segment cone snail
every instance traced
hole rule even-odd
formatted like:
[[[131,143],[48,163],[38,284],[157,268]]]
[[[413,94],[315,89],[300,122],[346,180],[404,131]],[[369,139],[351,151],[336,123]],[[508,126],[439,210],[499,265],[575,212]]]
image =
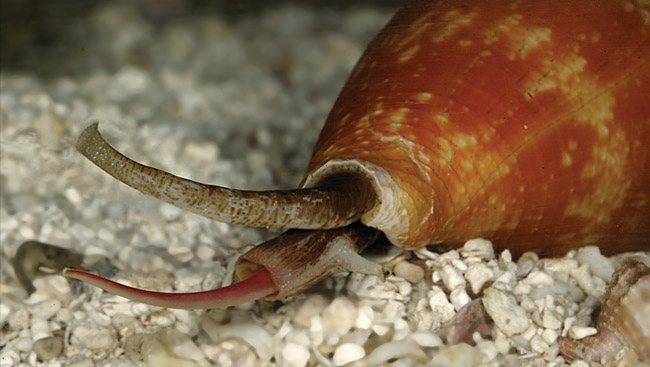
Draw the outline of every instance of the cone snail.
[[[578,0],[567,2],[525,0],[492,2],[414,1],[402,8],[373,40],[353,70],[326,121],[299,189],[256,192],[235,190],[196,182],[135,162],[113,149],[101,136],[95,123],[80,135],[76,148],[90,161],[129,186],[184,209],[218,221],[252,226],[285,228],[291,231],[252,249],[238,260],[236,271],[241,282],[222,289],[193,293],[158,293],[131,288],[80,270],[66,269],[64,274],[136,301],[172,308],[208,308],[223,307],[256,299],[280,299],[297,293],[332,274],[345,270],[382,276],[383,268],[358,254],[382,234],[395,245],[408,249],[443,243],[453,245],[478,236],[491,240],[498,249],[508,248],[515,256],[529,250],[544,255],[560,255],[572,248],[595,243],[605,253],[650,249],[650,4],[640,1],[604,1]]]

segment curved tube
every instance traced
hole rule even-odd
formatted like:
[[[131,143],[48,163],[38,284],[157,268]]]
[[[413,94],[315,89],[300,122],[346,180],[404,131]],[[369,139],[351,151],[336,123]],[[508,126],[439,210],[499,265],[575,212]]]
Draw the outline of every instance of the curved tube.
[[[96,165],[117,179],[141,192],[152,196],[176,206],[216,221],[251,226],[281,228],[312,229],[321,229],[342,227],[356,221],[375,204],[376,196],[368,180],[354,174],[345,174],[341,179],[331,180],[324,186],[315,188],[286,190],[254,191],[236,190],[218,186],[208,185],[176,176],[164,171],[138,163],[120,153],[107,143],[98,131],[98,123],[93,123],[85,129],[79,137],[76,146],[78,151]]]

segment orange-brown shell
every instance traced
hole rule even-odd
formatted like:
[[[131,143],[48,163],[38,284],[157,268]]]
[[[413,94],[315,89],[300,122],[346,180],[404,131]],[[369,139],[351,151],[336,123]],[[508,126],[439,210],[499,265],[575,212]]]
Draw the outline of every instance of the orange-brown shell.
[[[333,171],[359,170],[373,178],[382,202],[362,220],[383,231],[392,242],[403,247],[413,248],[440,242],[454,243],[474,237],[491,238],[498,247],[506,243],[514,254],[529,250],[560,254],[568,248],[590,243],[607,245],[605,253],[650,247],[650,5],[642,1],[602,1],[582,0],[567,2],[529,0],[488,2],[416,1],[400,10],[366,50],[338,98],[315,147],[303,185],[311,186]]]

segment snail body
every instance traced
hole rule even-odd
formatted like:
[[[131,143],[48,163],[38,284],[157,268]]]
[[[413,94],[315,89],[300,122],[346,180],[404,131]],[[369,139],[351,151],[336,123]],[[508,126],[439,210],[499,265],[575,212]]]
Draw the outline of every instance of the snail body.
[[[242,281],[223,298],[217,289],[190,296],[135,290],[85,272],[67,269],[64,273],[125,297],[166,307],[197,308],[221,307],[256,298],[278,299],[293,295],[335,272],[346,270],[381,276],[382,268],[357,254],[383,234],[392,243],[405,249],[440,243],[455,244],[476,237],[490,238],[498,249],[508,248],[515,256],[529,250],[545,255],[561,254],[570,248],[596,243],[606,253],[650,249],[650,107],[650,8],[646,3],[613,1],[596,4],[582,0],[559,4],[526,0],[517,2],[481,2],[466,4],[449,1],[414,1],[399,11],[367,48],[336,101],[317,142],[300,189],[257,192],[235,190],[187,180],[131,160],[109,146],[93,124],[81,134],[76,148],[95,164],[127,185],[177,206],[218,221],[293,230],[242,255],[235,270]]]

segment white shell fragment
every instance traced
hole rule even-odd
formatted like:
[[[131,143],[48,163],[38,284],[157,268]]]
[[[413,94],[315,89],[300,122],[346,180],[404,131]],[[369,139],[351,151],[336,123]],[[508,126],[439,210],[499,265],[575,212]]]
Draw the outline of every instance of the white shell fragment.
[[[494,259],[494,250],[491,242],[487,240],[478,238],[467,241],[461,249],[460,252],[464,258],[468,258],[473,257],[486,260]]]
[[[345,343],[338,346],[335,351],[332,360],[335,366],[342,366],[362,358],[365,356],[365,351],[362,346],[355,344],[349,343]]]
[[[588,336],[594,335],[597,333],[597,329],[593,327],[572,326],[569,330],[569,331],[568,335],[573,339],[582,339]]]
[[[491,317],[499,328],[505,335],[510,336],[521,333],[527,330],[530,324],[530,321],[525,310],[519,306],[513,296],[507,294],[497,289],[490,287],[485,290],[482,301],[486,311]]]
[[[594,246],[589,246],[581,249],[577,252],[576,259],[582,264],[586,264],[589,268],[592,274],[608,282],[615,270],[613,261],[607,258],[601,254],[599,248]]]
[[[260,366],[264,367],[365,366],[510,366],[585,367],[586,361],[566,362],[557,350],[558,337],[587,338],[596,332],[596,314],[618,258],[606,258],[595,248],[584,248],[557,259],[540,259],[532,252],[514,260],[508,251],[496,253],[488,240],[474,238],[459,249],[437,254],[433,248],[394,250],[393,274],[385,278],[342,273],[295,297],[277,302],[261,301],[221,310],[169,310],[131,302],[54,274],[33,280],[36,291],[29,296],[18,282],[9,262],[22,242],[32,240],[50,243],[84,255],[85,265],[119,282],[162,291],[198,291],[232,284],[234,260],[246,249],[278,234],[260,229],[229,226],[189,214],[129,189],[87,162],[73,147],[81,129],[96,120],[108,140],[133,158],[193,179],[232,187],[256,189],[295,187],[300,181],[318,132],[339,91],[370,37],[383,26],[394,11],[359,7],[332,10],[290,6],[270,7],[230,19],[219,13],[179,17],[170,22],[143,2],[105,1],[85,15],[68,21],[70,32],[41,63],[47,73],[3,69],[0,75],[0,200],[0,327],[0,367]],[[480,306],[480,320],[460,317],[469,304]],[[446,331],[460,328],[462,343],[450,346]],[[105,45],[80,52],[80,41],[84,46]]]
[[[402,261],[395,265],[394,271],[395,275],[403,278],[413,284],[417,284],[423,280],[424,276],[424,270],[420,267],[416,265],[410,263],[406,261]]]

